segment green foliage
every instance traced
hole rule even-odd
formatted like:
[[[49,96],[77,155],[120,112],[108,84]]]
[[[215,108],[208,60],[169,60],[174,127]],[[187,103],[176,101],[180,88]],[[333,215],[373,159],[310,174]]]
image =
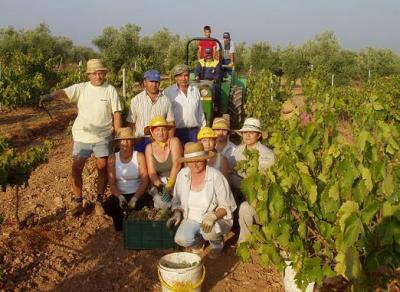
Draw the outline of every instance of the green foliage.
[[[26,183],[31,173],[37,166],[46,161],[48,152],[49,152],[53,145],[52,141],[45,140],[42,146],[36,146],[24,152],[19,154],[13,149],[8,147],[4,140],[0,140],[0,147],[2,144],[2,148],[0,152],[0,188],[4,188],[8,185],[20,185]]]
[[[310,282],[321,283],[324,278],[334,275],[341,275],[356,285],[385,286],[385,282],[373,277],[382,267],[392,272],[400,267],[400,183],[400,155],[398,150],[400,143],[399,111],[400,77],[378,79],[360,90],[349,87],[326,87],[310,86],[307,90],[306,101],[313,106],[305,109],[312,113],[313,118],[306,126],[294,118],[286,121],[277,121],[269,126],[270,134],[269,144],[273,149],[277,158],[276,163],[265,173],[256,172],[245,180],[242,189],[247,199],[253,200],[262,227],[254,229],[246,245],[242,245],[239,255],[247,255],[246,247],[257,249],[264,263],[277,265],[283,271],[285,259],[292,261],[297,283],[302,289]],[[249,166],[257,163],[257,155],[248,155],[248,160],[241,164]]]

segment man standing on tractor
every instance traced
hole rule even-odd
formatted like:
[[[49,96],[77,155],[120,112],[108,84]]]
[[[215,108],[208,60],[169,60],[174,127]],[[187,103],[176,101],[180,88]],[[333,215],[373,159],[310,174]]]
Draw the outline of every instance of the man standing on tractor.
[[[205,49],[208,48],[212,49],[214,56],[213,54],[214,59],[218,60],[219,58],[219,48],[217,42],[214,40],[200,40],[198,44],[198,59],[204,59],[205,57]],[[207,38],[211,38],[211,28],[209,25],[205,25],[203,29],[204,37]]]
[[[114,87],[106,82],[106,76],[107,70],[99,59],[92,59],[87,62],[86,72],[90,81],[72,85],[64,89],[56,91],[49,95],[44,95],[40,97],[40,105],[44,102],[53,100],[55,98],[64,98],[77,103],[78,113],[72,128],[72,133],[74,142],[73,149],[72,176],[73,203],[72,216],[79,216],[83,211],[82,176],[83,169],[87,160],[93,152],[96,158],[96,164],[98,173],[97,188],[97,201],[101,204],[107,183],[107,159],[111,152],[113,137],[113,133],[118,131],[122,124],[121,117],[121,107],[120,100]]]
[[[175,119],[171,103],[167,96],[164,95],[159,89],[161,77],[157,70],[152,69],[145,72],[143,84],[144,90],[134,97],[132,98],[127,118],[127,122],[132,126],[135,131],[136,140],[134,144],[135,150],[144,153],[146,145],[151,143],[151,139],[145,136],[144,129],[155,116],[161,116],[169,122],[174,122]]]
[[[206,125],[206,119],[202,108],[199,91],[197,87],[189,84],[189,74],[190,70],[189,66],[182,64],[175,66],[172,70],[176,83],[170,86],[164,90],[164,94],[168,97],[172,105],[175,118],[175,125],[176,127],[175,134],[179,139],[183,145],[188,142],[197,142],[197,135],[199,128]]]
[[[234,44],[231,40],[229,32],[224,32],[223,35],[223,43],[222,54],[222,58],[221,62],[223,66],[223,71],[227,73],[231,72],[233,68],[234,64],[235,48]]]

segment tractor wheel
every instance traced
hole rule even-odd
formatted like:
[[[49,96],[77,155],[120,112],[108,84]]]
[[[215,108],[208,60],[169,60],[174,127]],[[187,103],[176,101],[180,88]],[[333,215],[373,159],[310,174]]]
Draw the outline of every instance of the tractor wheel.
[[[239,86],[234,86],[231,88],[230,95],[229,106],[229,110],[231,125],[231,129],[236,129],[240,127],[243,121],[244,114],[243,95],[243,91],[241,87]]]

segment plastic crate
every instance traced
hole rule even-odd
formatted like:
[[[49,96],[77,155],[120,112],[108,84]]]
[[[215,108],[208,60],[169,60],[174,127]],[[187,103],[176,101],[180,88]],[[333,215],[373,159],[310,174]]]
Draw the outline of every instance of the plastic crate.
[[[134,250],[139,249],[162,249],[173,248],[176,246],[174,240],[175,230],[172,230],[166,227],[166,221],[151,221],[139,220],[129,217],[124,219],[123,224],[124,246],[126,249],[130,249]]]

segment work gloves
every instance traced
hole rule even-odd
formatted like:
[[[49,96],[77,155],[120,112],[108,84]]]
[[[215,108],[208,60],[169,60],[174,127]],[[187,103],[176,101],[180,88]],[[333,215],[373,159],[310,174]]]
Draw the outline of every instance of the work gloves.
[[[168,228],[172,228],[174,226],[178,226],[182,220],[182,214],[179,210],[175,210],[172,216],[167,220],[166,225]]]
[[[201,228],[203,231],[203,232],[207,233],[211,232],[212,229],[214,225],[218,218],[217,217],[214,213],[208,213],[203,219],[203,220],[201,224]]]

